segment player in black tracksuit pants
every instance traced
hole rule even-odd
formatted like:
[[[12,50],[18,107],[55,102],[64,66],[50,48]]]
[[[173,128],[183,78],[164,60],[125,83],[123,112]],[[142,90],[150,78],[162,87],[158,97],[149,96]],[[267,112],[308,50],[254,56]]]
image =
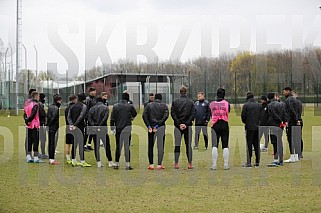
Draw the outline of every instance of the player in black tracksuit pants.
[[[48,147],[50,164],[54,165],[55,164],[60,164],[59,162],[55,161],[55,151],[58,138],[59,120],[59,109],[61,104],[62,98],[58,95],[54,95],[53,100],[54,98],[54,103],[48,108],[47,117],[47,126],[49,127],[48,136]]]
[[[150,163],[149,169],[152,170],[154,169],[153,152],[156,137],[157,138],[158,160],[157,170],[164,169],[162,164],[164,152],[165,132],[165,123],[168,118],[169,114],[167,105],[165,103],[161,103],[162,99],[162,94],[155,94],[155,100],[146,105],[144,109],[143,115],[142,115],[144,122],[148,129],[148,151],[149,165]]]
[[[94,131],[97,131],[97,134],[92,134],[93,136],[95,148],[95,155],[98,167],[101,167],[99,148],[100,148],[100,140],[102,140],[105,148],[106,156],[109,162],[110,167],[113,166],[111,151],[110,146],[110,141],[109,136],[107,132],[107,121],[109,114],[109,108],[103,103],[103,99],[101,97],[97,97],[96,100],[97,101],[96,105],[92,107],[89,111],[88,116],[88,124],[94,128]],[[106,133],[104,136],[99,134],[99,131],[104,128],[105,128]]]
[[[74,144],[74,139],[73,135],[68,133],[69,123],[67,117],[68,119],[68,114],[70,109],[77,101],[77,97],[76,95],[73,95],[69,96],[69,102],[70,102],[65,110],[65,114],[66,132],[65,138],[66,148],[66,154],[67,164],[72,164],[70,153],[71,146]]]
[[[258,128],[259,128],[260,115],[261,105],[254,100],[254,96],[252,92],[248,92],[247,95],[247,100],[246,102],[243,106],[241,116],[242,121],[245,125],[246,136],[247,148],[247,160],[246,164],[243,165],[243,167],[251,167],[251,162],[253,151],[253,147],[254,147],[256,159],[255,164],[254,166],[258,167],[260,162],[260,158],[259,137],[259,132]]]
[[[268,96],[268,120],[270,132],[270,136],[271,142],[273,146],[274,152],[274,159],[273,163],[268,165],[276,166],[279,165],[283,165],[283,144],[282,140],[283,130],[283,124],[286,122],[285,111],[283,104],[275,99],[275,94],[273,93],[269,93]]]
[[[125,150],[126,170],[130,170],[134,169],[130,166],[130,139],[132,127],[132,119],[136,117],[137,113],[133,105],[128,103],[129,101],[129,94],[127,93],[123,93],[122,96],[122,100],[118,103],[114,105],[111,116],[110,122],[111,130],[114,131],[116,130],[116,142],[115,165],[114,169],[118,169],[119,167],[119,160],[121,152],[122,146],[124,145]]]
[[[268,101],[266,96],[262,96],[261,98],[261,102],[260,119],[259,136],[259,142],[261,139],[263,135],[264,137],[264,142],[263,147],[261,151],[267,151],[269,139],[268,117],[268,113],[267,109]]]
[[[88,118],[88,113],[91,108],[92,107],[96,105],[96,89],[91,87],[90,89],[89,87],[89,95],[86,99],[85,102],[87,109],[87,110],[85,118],[85,124],[88,125],[88,121],[87,116]],[[93,136],[89,134],[88,135],[85,128],[84,143],[84,150],[93,150],[92,146],[91,148],[91,143],[93,139]],[[88,145],[87,142],[87,138],[88,140]]]
[[[70,109],[67,117],[69,125],[70,133],[74,130],[74,143],[72,147],[72,163],[73,167],[78,165],[87,167],[88,166],[92,166],[85,162],[84,153],[83,139],[84,135],[85,123],[85,117],[87,109],[86,105],[83,102],[86,98],[84,94],[83,93],[76,95],[78,96],[78,100]],[[81,163],[79,164],[76,160],[76,151],[78,144],[79,146],[79,152]]]
[[[192,150],[191,146],[192,140],[192,127],[195,116],[195,109],[193,101],[187,98],[187,88],[183,86],[180,89],[180,98],[176,99],[172,102],[171,111],[171,115],[174,121],[174,125],[175,127],[174,131],[175,139],[175,146],[174,153],[175,161],[174,168],[177,169],[179,168],[178,164],[182,137],[183,135],[186,147],[186,153],[188,161],[188,169],[193,169],[192,162]]]
[[[40,123],[39,134],[39,138],[41,150],[41,154],[38,156],[43,159],[45,159],[49,157],[45,154],[46,152],[46,146],[45,148],[46,142],[46,119],[47,115],[44,107],[45,101],[45,95],[44,93],[40,93],[39,96],[40,96],[39,105],[39,117]]]
[[[196,110],[195,119],[195,132],[194,149],[198,149],[198,144],[200,136],[201,131],[202,131],[204,139],[205,144],[205,148],[207,151],[208,147],[208,137],[207,126],[210,119],[211,112],[209,107],[209,103],[206,99],[205,101],[204,93],[203,92],[199,92],[198,95],[198,101],[195,102],[195,112]]]

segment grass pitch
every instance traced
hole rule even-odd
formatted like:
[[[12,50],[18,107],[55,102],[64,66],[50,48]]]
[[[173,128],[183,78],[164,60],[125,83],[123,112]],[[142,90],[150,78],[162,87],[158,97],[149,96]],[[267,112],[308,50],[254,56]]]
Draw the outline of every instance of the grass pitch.
[[[85,153],[86,161],[94,166],[90,168],[74,168],[65,164],[50,166],[48,162],[41,164],[25,164],[24,147],[24,127],[17,127],[23,125],[22,116],[0,117],[1,135],[11,129],[13,140],[6,136],[0,136],[0,212],[321,212],[321,139],[321,127],[311,127],[320,125],[320,117],[315,116],[312,108],[305,109],[303,137],[304,141],[304,159],[298,163],[286,165],[278,168],[269,168],[264,165],[272,161],[270,144],[268,153],[261,153],[261,168],[242,169],[241,166],[246,160],[244,130],[238,113],[232,111],[230,115],[230,171],[223,171],[222,158],[222,150],[219,149],[219,162],[217,171],[208,170],[211,165],[211,150],[205,151],[202,136],[200,143],[200,149],[193,152],[194,170],[187,170],[187,162],[185,154],[185,145],[182,145],[179,171],[172,168],[174,154],[173,139],[171,135],[172,130],[168,127],[165,149],[164,165],[166,169],[162,171],[148,171],[147,144],[147,132],[140,136],[133,135],[133,143],[131,147],[133,171],[125,171],[123,152],[121,158],[121,168],[117,171],[107,167],[97,169],[93,152]],[[64,138],[63,130],[59,136],[57,160],[64,163]],[[137,127],[134,133],[139,134],[144,127],[140,113],[134,122]],[[115,138],[111,136],[112,153],[114,158]],[[103,165],[108,164],[102,149],[101,154]],[[287,142],[284,137],[284,143],[287,151],[285,158],[289,157]],[[166,124],[173,125],[171,117]],[[157,162],[156,149],[153,160]],[[61,126],[65,124],[61,117]]]

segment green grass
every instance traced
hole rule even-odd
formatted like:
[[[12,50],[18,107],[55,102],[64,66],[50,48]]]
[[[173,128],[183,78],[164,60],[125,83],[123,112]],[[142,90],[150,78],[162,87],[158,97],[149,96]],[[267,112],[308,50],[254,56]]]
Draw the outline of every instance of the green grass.
[[[304,122],[304,137],[305,147],[304,158],[301,162],[285,166],[281,168],[266,168],[266,164],[271,162],[272,158],[271,153],[262,153],[261,167],[257,169],[241,169],[241,164],[245,162],[245,146],[244,131],[238,114],[233,111],[230,116],[231,135],[230,140],[230,157],[231,169],[227,171],[222,171],[222,164],[221,149],[219,149],[219,171],[208,170],[211,164],[211,151],[203,151],[204,145],[202,138],[200,142],[201,146],[199,151],[194,152],[194,170],[187,170],[185,148],[183,144],[180,162],[181,168],[177,170],[172,170],[173,158],[173,139],[168,135],[166,142],[164,164],[167,170],[161,171],[148,171],[147,146],[146,133],[139,143],[138,137],[133,135],[132,158],[132,164],[135,170],[129,172],[124,170],[123,152],[121,160],[121,169],[117,171],[109,168],[96,169],[93,151],[85,154],[86,160],[94,166],[90,168],[75,168],[66,165],[50,166],[47,162],[39,165],[24,163],[24,131],[18,132],[18,126],[23,124],[21,116],[17,117],[0,117],[0,124],[12,131],[14,139],[12,144],[8,138],[4,146],[4,138],[0,136],[0,212],[321,212],[321,186],[320,130],[315,132],[314,141],[320,144],[312,148],[312,126],[320,125],[320,117],[314,116],[312,108],[305,110]],[[58,161],[64,161],[64,145],[63,134],[60,134],[58,149],[61,153],[56,155]],[[139,113],[133,124],[143,127],[143,123]],[[115,142],[114,137],[110,136],[114,158]],[[107,164],[102,151],[103,163]],[[172,120],[168,119],[168,125],[172,124]],[[14,154],[9,154],[12,146]],[[64,124],[62,116],[60,124]],[[168,133],[172,132],[168,128]]]

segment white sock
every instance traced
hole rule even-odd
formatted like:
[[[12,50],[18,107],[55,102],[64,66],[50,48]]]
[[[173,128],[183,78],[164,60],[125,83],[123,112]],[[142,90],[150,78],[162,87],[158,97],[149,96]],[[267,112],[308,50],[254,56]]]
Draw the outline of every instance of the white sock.
[[[66,155],[67,162],[68,161],[70,160],[70,155]]]
[[[98,161],[97,164],[98,167],[101,167],[102,166],[101,161]]]
[[[49,163],[54,163],[56,161],[53,159],[48,160],[51,162]]]
[[[38,160],[38,156],[34,156],[34,161],[37,161]]]
[[[76,163],[76,159],[72,159],[72,162],[75,163]]]
[[[83,160],[81,160],[81,163],[85,163],[85,161]]]
[[[119,162],[115,162],[115,165],[118,166],[119,166]]]
[[[229,149],[228,148],[224,148],[223,151],[224,166],[228,166],[229,162]]]
[[[212,150],[212,156],[213,166],[216,166],[217,164],[218,152],[217,147],[213,147]]]
[[[91,144],[87,144],[87,147],[91,147]]]
[[[274,159],[273,162],[278,162],[278,159]]]
[[[130,166],[130,162],[126,162],[126,167],[129,167]]]
[[[298,154],[295,154],[294,157],[295,161],[299,161],[299,159]]]
[[[31,160],[31,157],[29,153],[26,157],[27,160]]]

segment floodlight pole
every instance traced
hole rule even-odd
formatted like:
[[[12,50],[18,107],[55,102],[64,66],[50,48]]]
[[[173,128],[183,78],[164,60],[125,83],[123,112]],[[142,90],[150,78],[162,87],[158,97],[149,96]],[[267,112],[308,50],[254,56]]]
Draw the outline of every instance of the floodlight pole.
[[[36,80],[38,77],[38,53],[37,49],[35,45],[33,45],[36,55]],[[35,85],[37,89],[37,80],[36,82],[36,85]]]
[[[24,47],[25,57],[25,68],[27,71],[27,50],[24,44],[22,44],[23,49]]]

